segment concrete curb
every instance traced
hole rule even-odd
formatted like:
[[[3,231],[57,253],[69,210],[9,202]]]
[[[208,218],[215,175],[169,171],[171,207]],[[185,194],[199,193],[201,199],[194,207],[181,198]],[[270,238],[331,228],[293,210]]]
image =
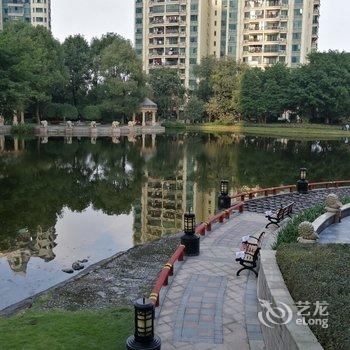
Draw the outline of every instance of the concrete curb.
[[[292,311],[292,320],[286,324],[277,324],[270,328],[262,324],[261,327],[264,338],[266,349],[273,350],[287,349],[290,350],[322,350],[323,348],[318,341],[308,326],[301,325],[297,325],[296,321],[297,317],[297,309],[293,300],[286,286],[281,272],[277,264],[276,257],[276,252],[271,250],[261,250],[261,261],[258,282],[258,298],[271,302],[272,307],[281,307],[280,301],[287,305]]]

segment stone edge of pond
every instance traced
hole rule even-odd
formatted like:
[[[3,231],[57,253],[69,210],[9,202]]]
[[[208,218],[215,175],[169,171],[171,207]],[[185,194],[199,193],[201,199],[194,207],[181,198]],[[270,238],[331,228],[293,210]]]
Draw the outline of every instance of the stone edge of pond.
[[[161,241],[165,241],[170,238],[180,237],[181,233],[176,233],[178,234],[174,234],[162,237],[154,241],[142,244],[137,245],[127,250],[117,253],[112,256],[105,259],[99,261],[89,266],[74,276],[52,286],[44,290],[7,307],[1,310],[0,311],[0,317],[10,317],[20,312],[31,308],[36,301],[42,296],[55,290],[65,286],[70,283],[79,280],[92,272],[94,272],[103,267],[111,262],[116,260],[126,255],[132,254],[134,250],[142,248],[146,248]]]

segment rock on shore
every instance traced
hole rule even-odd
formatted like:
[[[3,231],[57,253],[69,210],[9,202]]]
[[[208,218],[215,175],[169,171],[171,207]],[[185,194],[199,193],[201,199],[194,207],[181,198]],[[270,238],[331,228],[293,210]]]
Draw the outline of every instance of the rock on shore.
[[[122,253],[98,266],[87,274],[78,279],[74,279],[58,287],[49,293],[50,297],[44,299],[45,301],[41,304],[41,308],[48,309],[57,308],[69,310],[96,309],[108,307],[125,306],[130,305],[133,300],[143,296],[148,296],[161,269],[179,244],[179,235],[161,238],[163,239],[135,247],[124,253]]]

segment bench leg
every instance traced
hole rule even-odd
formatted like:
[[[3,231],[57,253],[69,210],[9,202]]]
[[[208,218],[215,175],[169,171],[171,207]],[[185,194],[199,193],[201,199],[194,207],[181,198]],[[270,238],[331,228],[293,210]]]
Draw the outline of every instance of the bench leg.
[[[237,271],[236,276],[240,276],[240,273],[245,270],[249,270],[253,272],[256,276],[257,278],[258,276],[258,272],[257,272],[251,267],[245,267],[241,268],[241,269]]]
[[[268,229],[270,225],[277,225],[275,226],[280,227],[278,223],[272,222],[268,223],[265,227],[267,229]]]

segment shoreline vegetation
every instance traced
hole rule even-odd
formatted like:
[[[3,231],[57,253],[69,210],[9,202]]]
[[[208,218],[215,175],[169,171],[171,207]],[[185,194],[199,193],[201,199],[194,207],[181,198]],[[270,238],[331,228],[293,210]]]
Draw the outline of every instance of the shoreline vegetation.
[[[247,124],[225,125],[214,123],[194,124],[172,123],[165,123],[166,131],[177,130],[196,132],[206,132],[225,133],[229,132],[234,133],[249,134],[253,134],[258,136],[279,137],[303,138],[314,139],[336,138],[343,137],[350,137],[350,131],[341,130],[341,126],[335,126],[320,124]]]

